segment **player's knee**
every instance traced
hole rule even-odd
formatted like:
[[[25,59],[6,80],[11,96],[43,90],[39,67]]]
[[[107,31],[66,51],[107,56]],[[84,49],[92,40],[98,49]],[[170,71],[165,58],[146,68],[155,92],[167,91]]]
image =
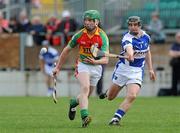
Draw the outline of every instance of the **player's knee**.
[[[87,95],[88,97],[89,91],[89,86],[85,86],[87,85],[83,86],[82,87],[82,93]]]
[[[131,94],[127,96],[127,99],[131,101],[134,101],[136,99],[137,95],[135,94]]]

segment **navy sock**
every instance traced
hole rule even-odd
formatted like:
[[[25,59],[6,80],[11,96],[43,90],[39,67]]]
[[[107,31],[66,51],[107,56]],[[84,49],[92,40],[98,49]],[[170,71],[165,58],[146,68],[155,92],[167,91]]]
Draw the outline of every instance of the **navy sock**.
[[[119,109],[118,109],[115,114],[114,117],[119,118],[117,119],[121,119],[125,114],[125,112],[123,110]]]
[[[53,90],[53,88],[49,87],[48,86],[48,90]]]

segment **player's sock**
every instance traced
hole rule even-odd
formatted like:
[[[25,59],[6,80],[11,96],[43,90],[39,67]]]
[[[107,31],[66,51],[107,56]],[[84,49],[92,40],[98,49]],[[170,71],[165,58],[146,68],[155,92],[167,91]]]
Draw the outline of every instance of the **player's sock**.
[[[54,89],[52,87],[48,87],[48,90],[52,91]]]
[[[47,96],[51,96],[53,92],[53,88],[49,87],[48,89]]]
[[[79,106],[79,104],[76,98],[72,98],[70,101],[70,105],[73,107],[76,107],[78,104]]]
[[[125,114],[125,113],[122,109],[118,109],[114,115],[114,117],[119,119],[120,120]]]
[[[87,109],[81,109],[80,114],[81,112],[81,118],[83,119],[89,115],[87,114],[89,114]]]

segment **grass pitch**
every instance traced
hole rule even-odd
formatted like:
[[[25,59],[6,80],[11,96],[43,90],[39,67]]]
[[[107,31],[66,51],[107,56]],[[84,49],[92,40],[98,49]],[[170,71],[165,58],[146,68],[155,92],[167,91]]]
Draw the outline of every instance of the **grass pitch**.
[[[121,122],[122,126],[118,126],[114,127],[108,125],[109,120],[111,119],[120,102],[122,101],[122,98],[117,98],[113,101],[101,100],[97,98],[90,98],[89,105],[89,110],[92,117],[92,121],[88,128],[81,128],[80,110],[78,108],[76,117],[74,121],[70,121],[67,116],[68,109],[69,105],[69,98],[60,98],[57,104],[53,103],[52,99],[44,97],[0,97],[0,132],[3,133],[115,133],[119,132],[124,133],[176,133],[180,132],[180,97],[144,98],[138,97],[132,107],[129,111],[125,116]]]

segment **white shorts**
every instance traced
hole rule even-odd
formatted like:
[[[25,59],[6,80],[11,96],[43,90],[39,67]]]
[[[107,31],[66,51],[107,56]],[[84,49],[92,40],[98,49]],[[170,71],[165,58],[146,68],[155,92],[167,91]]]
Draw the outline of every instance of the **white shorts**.
[[[120,86],[121,87],[125,86],[129,84],[133,84],[131,83],[137,84],[141,86],[142,84],[142,80],[143,74],[142,70],[138,69],[138,70],[127,69],[127,68],[124,64],[120,63],[121,64],[118,64],[114,70],[112,78],[112,82]]]
[[[44,66],[45,73],[50,76],[52,76],[52,72],[54,68],[53,66],[50,66],[46,64]]]
[[[92,86],[96,86],[98,82],[102,75],[102,66],[100,65],[91,65],[85,64],[81,62],[79,62],[77,66],[77,76],[78,74],[78,73],[82,72],[86,72],[89,73],[90,77],[90,85]]]

